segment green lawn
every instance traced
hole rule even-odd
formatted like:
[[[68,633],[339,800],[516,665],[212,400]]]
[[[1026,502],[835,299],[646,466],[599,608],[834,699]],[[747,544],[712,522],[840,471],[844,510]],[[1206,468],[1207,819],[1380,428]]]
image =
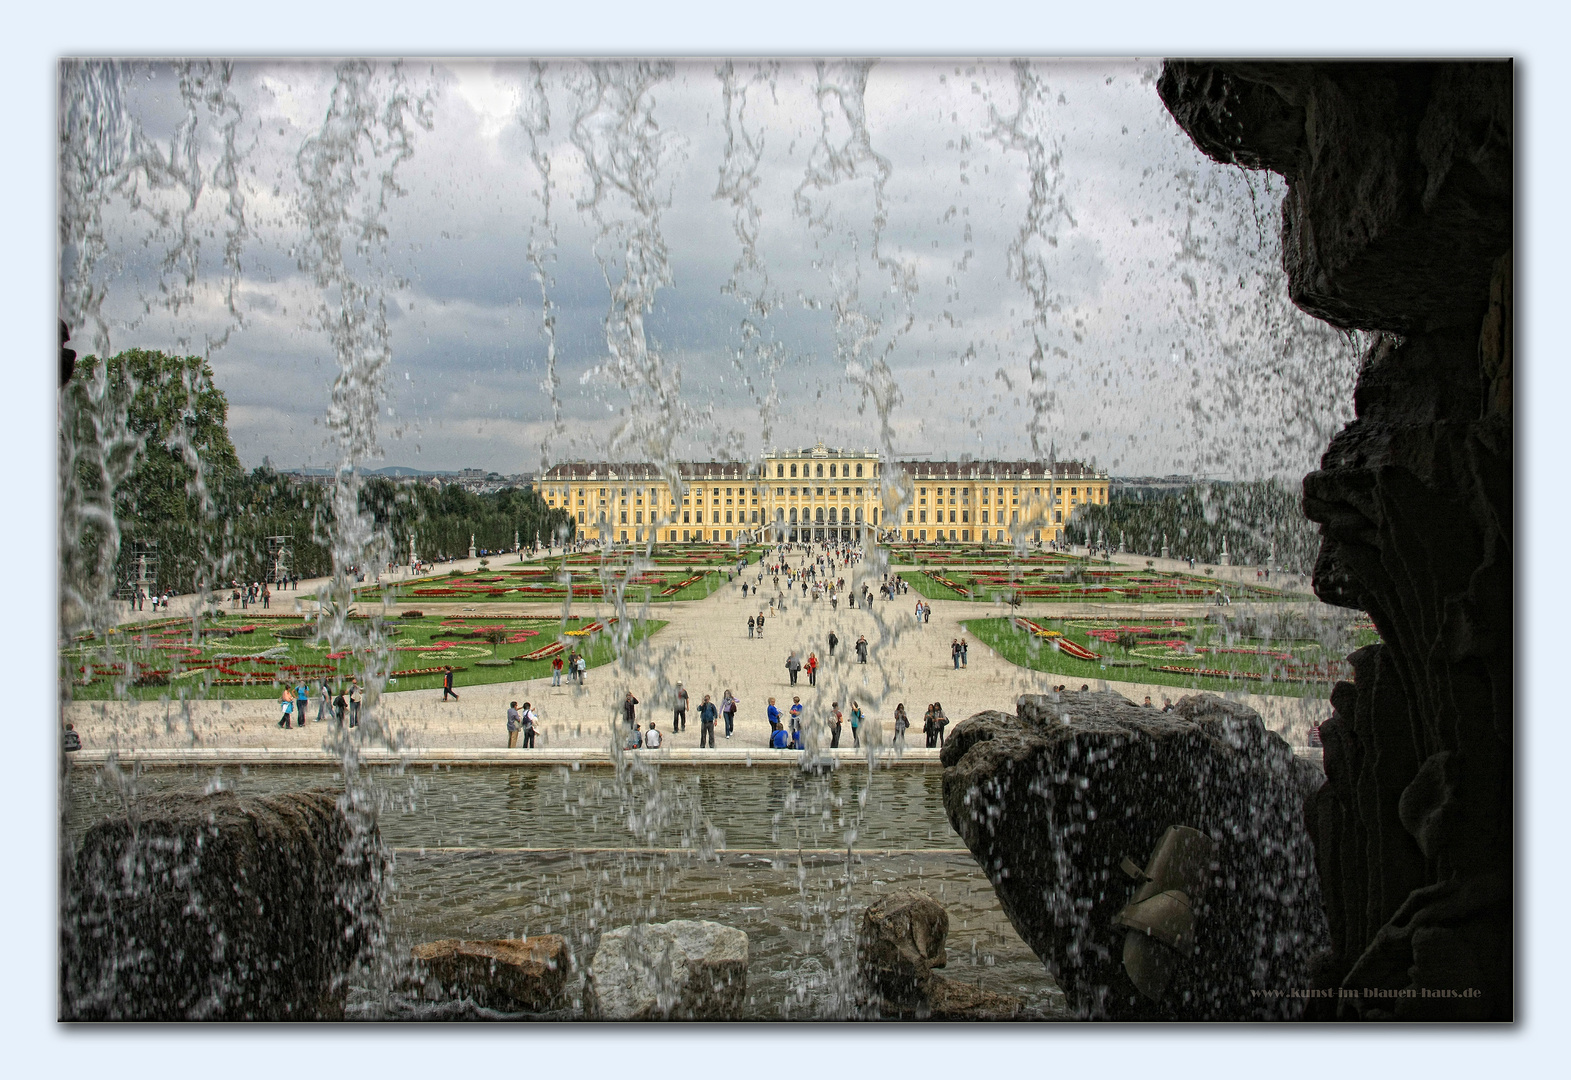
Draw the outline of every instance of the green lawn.
[[[1024,603],[1052,602],[1147,603],[1205,603],[1213,600],[1219,587],[1234,601],[1280,601],[1306,598],[1262,585],[1223,581],[1196,575],[1157,573],[1120,567],[1080,566],[1031,567],[1007,569],[934,569],[901,572],[901,577],[929,599],[957,599],[1004,600],[1018,591]]]
[[[299,618],[270,619],[233,613],[203,624],[218,630],[193,646],[189,620],[174,620],[141,626],[129,625],[104,638],[79,642],[62,651],[61,662],[69,670],[75,700],[156,700],[160,698],[277,699],[282,686],[328,679],[333,685],[364,670],[364,658],[331,652],[326,643],[288,636],[291,630],[307,625]],[[592,668],[616,658],[615,632],[598,631],[581,637],[564,633],[591,625],[590,618],[563,619],[551,616],[460,618],[435,613],[414,619],[396,618],[385,622],[395,672],[454,666],[456,687],[539,678],[551,673],[550,657],[529,661],[517,659],[561,638],[569,650],[578,648]],[[441,671],[393,676],[388,691],[434,689],[442,685]],[[470,635],[486,626],[506,629],[509,640],[496,645]],[[633,626],[632,642],[639,642],[666,624],[661,620],[644,620]],[[126,678],[150,669],[161,673],[148,685],[126,685]],[[494,659],[512,659],[505,666],[485,663]]]
[[[560,602],[567,596],[566,585],[557,579],[562,572],[554,560],[550,567],[525,564],[524,570],[513,567],[417,578],[384,588],[372,587],[356,591],[358,601],[379,602],[385,592],[390,602],[409,604]],[[682,601],[704,598],[727,583],[726,571],[694,567],[695,573],[689,574],[685,568],[646,571],[635,576],[625,587],[626,602],[633,604]],[[612,571],[604,581],[597,569],[569,565],[574,600],[610,601],[625,570]],[[678,588],[672,595],[661,595],[669,588]]]
[[[1115,619],[1062,619],[1032,614],[1028,620],[1097,655],[1095,660],[1080,659],[1054,648],[1051,640],[1014,625],[1014,619],[994,618],[965,621],[966,629],[1009,661],[1030,669],[1066,676],[1064,681],[1073,687],[1106,679],[1216,692],[1234,691],[1285,696],[1325,693],[1334,681],[1351,677],[1343,657],[1355,649],[1379,639],[1371,629],[1354,629],[1345,641],[1323,644],[1306,636],[1270,640],[1236,633],[1230,641],[1221,625],[1201,619],[1148,620],[1140,625],[1124,624]],[[1097,634],[1115,637],[1110,642]]]

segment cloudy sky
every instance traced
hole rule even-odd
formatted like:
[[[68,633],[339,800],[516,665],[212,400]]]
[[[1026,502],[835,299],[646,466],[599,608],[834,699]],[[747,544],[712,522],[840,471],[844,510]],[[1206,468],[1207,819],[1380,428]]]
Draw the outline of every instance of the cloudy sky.
[[[84,151],[109,179],[67,206],[67,233],[97,215],[104,247],[67,266],[103,296],[84,305],[69,288],[65,308],[88,322],[95,302],[112,350],[135,346],[209,354],[244,464],[329,464],[346,453],[342,418],[381,455],[367,464],[517,472],[564,459],[737,456],[815,442],[934,456],[1078,456],[1119,474],[1302,475],[1348,414],[1357,343],[1306,319],[1285,301],[1277,238],[1282,182],[1203,159],[1160,105],[1154,61],[620,62],[526,61],[335,65],[323,62],[177,66],[62,73],[65,101],[93,89],[111,100],[78,129]]]

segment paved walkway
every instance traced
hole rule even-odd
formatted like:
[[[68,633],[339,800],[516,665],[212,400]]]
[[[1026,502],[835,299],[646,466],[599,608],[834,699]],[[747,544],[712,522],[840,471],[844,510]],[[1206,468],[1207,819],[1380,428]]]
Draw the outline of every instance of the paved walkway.
[[[440,690],[386,694],[356,733],[369,742],[386,745],[371,720],[378,717],[395,746],[417,748],[506,747],[505,713],[509,700],[531,701],[543,720],[540,747],[608,747],[627,689],[639,699],[638,719],[657,722],[672,749],[696,748],[699,736],[697,708],[706,692],[717,702],[728,687],[742,702],[733,739],[726,741],[720,723],[720,747],[763,747],[767,741],[766,707],[772,694],[783,714],[799,694],[806,708],[826,716],[832,702],[861,701],[877,737],[890,737],[895,703],[903,701],[914,726],[908,738],[921,746],[921,719],[929,702],[940,701],[952,725],[985,708],[1012,711],[1018,694],[1045,691],[1065,676],[1034,672],[1011,664],[963,631],[962,620],[1009,615],[1007,607],[987,603],[933,600],[931,622],[919,626],[913,616],[917,593],[877,602],[874,611],[788,596],[785,611],[768,618],[763,639],[748,639],[745,620],[768,603],[730,583],[705,600],[649,606],[649,615],[669,624],[615,664],[589,670],[585,686],[551,686],[548,678],[459,688],[460,700],[443,704]],[[74,703],[65,710],[88,748],[219,747],[321,747],[331,735],[329,723],[287,731],[276,728],[277,704],[269,700],[202,701],[186,703],[140,702]],[[1313,699],[1238,695],[1297,746],[1307,743],[1308,727],[1329,713],[1325,703]],[[1115,613],[1130,618],[1204,614],[1208,605],[1075,605],[1052,609],[1057,616]],[[792,687],[784,664],[791,649],[816,651],[824,665],[813,687],[804,673]],[[1109,682],[1105,685],[1137,701],[1182,695],[1172,686]],[[686,684],[692,699],[685,732],[671,732],[672,695],[678,679]],[[560,604],[474,604],[488,613],[560,611]],[[959,635],[969,640],[969,666],[955,671],[950,658],[949,641]],[[856,664],[853,645],[859,634],[871,643],[870,664]],[[574,614],[608,614],[609,605],[574,605]],[[826,640],[831,628],[841,641],[831,659]],[[852,743],[848,721],[842,742]],[[869,568],[859,565],[854,582]]]

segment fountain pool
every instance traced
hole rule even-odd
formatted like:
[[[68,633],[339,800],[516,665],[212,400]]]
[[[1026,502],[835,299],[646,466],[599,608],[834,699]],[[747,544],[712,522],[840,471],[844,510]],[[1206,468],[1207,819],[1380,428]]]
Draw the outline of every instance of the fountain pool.
[[[924,889],[947,908],[950,920],[946,976],[1024,998],[1029,1016],[1068,1020],[1063,995],[1001,910],[992,886],[946,821],[941,798],[941,770],[935,766],[877,770],[843,769],[818,777],[792,770],[702,766],[672,767],[617,779],[610,768],[525,767],[380,769],[361,773],[378,806],[378,825],[393,866],[386,901],[391,969],[397,970],[416,942],[445,938],[483,939],[557,933],[567,938],[579,981],[602,931],[627,923],[685,918],[712,920],[747,932],[750,955],[746,1019],[827,1019],[845,1016],[857,921],[866,905],[894,888]],[[342,772],[326,767],[258,767],[242,769],[148,769],[131,778],[136,795],[196,793],[224,786],[250,795],[344,785]],[[100,817],[123,810],[122,788],[100,769],[79,769],[67,783],[67,835],[73,843]],[[369,1019],[478,1014],[432,1006],[395,989],[360,986],[350,996],[351,1013]]]

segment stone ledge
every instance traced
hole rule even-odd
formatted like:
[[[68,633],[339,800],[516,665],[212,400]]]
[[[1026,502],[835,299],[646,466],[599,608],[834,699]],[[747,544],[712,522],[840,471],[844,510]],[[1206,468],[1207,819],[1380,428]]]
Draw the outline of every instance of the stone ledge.
[[[69,755],[78,766],[102,766],[113,756],[119,763],[135,763],[145,767],[209,765],[248,766],[337,766],[342,759],[328,751],[317,749],[274,749],[262,747],[202,747],[198,748],[145,748],[114,751],[87,749]],[[363,749],[359,761],[364,766],[435,765],[492,767],[499,766],[611,766],[611,753],[597,749],[552,749],[514,750],[483,748],[419,748],[395,752],[383,749]],[[632,751],[626,755],[647,763],[682,766],[709,765],[756,767],[791,767],[801,765],[801,751],[727,748],[712,750],[685,749],[654,751]],[[939,767],[939,749],[915,748],[898,755],[880,750],[874,760],[879,767]],[[864,751],[841,749],[822,752],[821,759],[831,762],[834,768],[854,767],[868,761]],[[1294,747],[1297,757],[1323,769],[1322,748]]]

